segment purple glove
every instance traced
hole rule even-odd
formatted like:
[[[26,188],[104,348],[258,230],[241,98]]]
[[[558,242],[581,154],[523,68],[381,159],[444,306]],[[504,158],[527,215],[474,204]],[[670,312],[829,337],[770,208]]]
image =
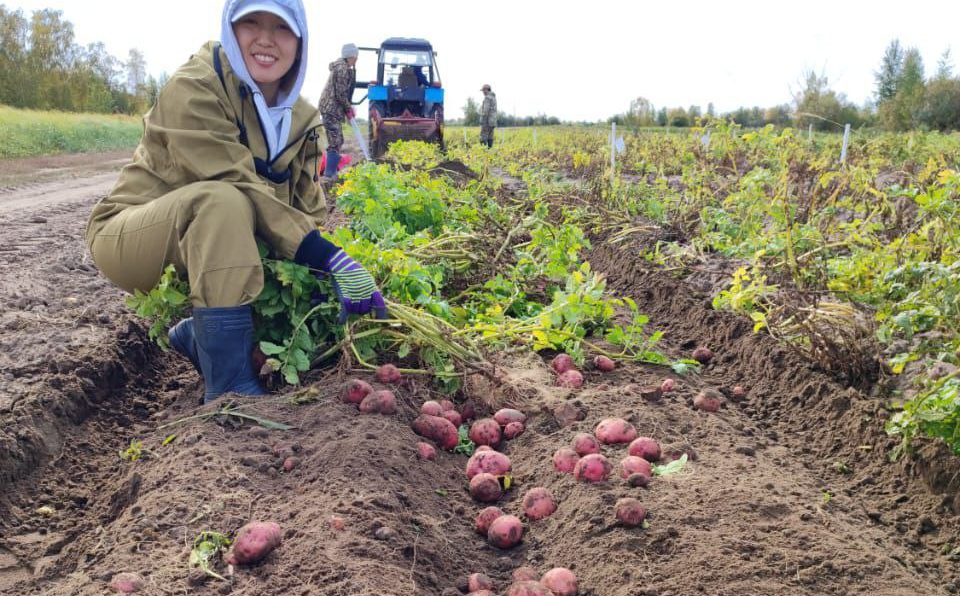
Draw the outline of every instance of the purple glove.
[[[377,318],[384,319],[388,317],[383,297],[371,275],[359,264],[347,255],[343,250],[322,237],[318,231],[311,231],[303,240],[295,257],[295,261],[330,274],[334,289],[341,304],[340,321],[344,322],[349,314],[364,315],[373,311]]]

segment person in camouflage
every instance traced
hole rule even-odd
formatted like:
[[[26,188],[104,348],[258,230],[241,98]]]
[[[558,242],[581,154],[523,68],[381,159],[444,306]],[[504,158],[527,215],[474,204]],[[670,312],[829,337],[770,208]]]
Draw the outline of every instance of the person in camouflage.
[[[356,80],[355,67],[359,53],[356,45],[349,43],[342,46],[341,57],[329,65],[330,74],[319,102],[319,110],[322,116],[328,143],[324,176],[333,181],[337,176],[337,169],[340,159],[340,153],[343,143],[342,122],[354,119],[355,113],[351,103]]]
[[[493,93],[489,84],[484,84],[481,90],[484,94],[484,98],[481,109],[480,119],[481,133],[480,132],[481,143],[490,148],[493,146],[493,133],[497,123],[497,106],[496,95]]]

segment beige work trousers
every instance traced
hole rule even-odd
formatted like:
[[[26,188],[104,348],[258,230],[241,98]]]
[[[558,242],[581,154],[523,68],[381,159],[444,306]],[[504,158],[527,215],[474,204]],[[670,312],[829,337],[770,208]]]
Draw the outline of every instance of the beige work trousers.
[[[278,200],[267,197],[253,200],[228,182],[204,181],[185,186],[142,205],[130,206],[103,222],[88,241],[93,259],[102,273],[113,282],[128,292],[139,290],[146,292],[155,287],[168,264],[173,264],[181,274],[186,273],[189,280],[193,307],[226,307],[252,303],[260,293],[265,282],[255,236],[271,237],[288,236],[287,246],[295,246],[316,225],[309,216]]]

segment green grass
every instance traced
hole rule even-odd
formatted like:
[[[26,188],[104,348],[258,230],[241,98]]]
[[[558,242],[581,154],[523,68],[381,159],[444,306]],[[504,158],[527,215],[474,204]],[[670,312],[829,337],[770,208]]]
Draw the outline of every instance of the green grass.
[[[22,110],[0,105],[0,159],[83,152],[95,152],[136,148],[142,133],[141,118],[120,115],[84,114]]]

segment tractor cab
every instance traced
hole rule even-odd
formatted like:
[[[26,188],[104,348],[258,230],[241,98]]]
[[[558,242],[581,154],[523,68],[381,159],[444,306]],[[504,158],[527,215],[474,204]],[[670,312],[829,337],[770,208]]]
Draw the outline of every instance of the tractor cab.
[[[396,140],[420,140],[443,144],[443,104],[444,96],[435,59],[436,55],[430,43],[424,39],[402,38],[389,38],[378,48],[360,48],[377,53],[377,79],[368,83],[358,83],[357,87],[366,87],[369,104],[370,142],[374,156],[385,154],[388,144]]]

